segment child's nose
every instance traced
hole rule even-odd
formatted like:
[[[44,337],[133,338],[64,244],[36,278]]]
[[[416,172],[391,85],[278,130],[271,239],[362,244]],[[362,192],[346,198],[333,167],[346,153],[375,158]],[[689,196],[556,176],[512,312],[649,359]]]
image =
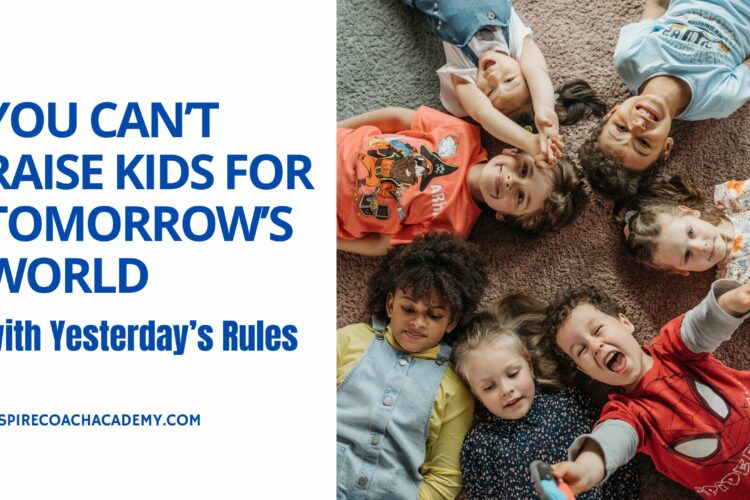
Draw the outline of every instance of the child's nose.
[[[505,175],[504,181],[504,185],[506,189],[511,187],[515,182],[515,180],[512,174],[510,173],[509,173]]]
[[[423,316],[421,315],[415,315],[412,320],[412,324],[415,329],[420,329],[424,327],[425,325],[425,321]]]
[[[645,121],[643,117],[637,116],[633,118],[632,123],[632,127],[637,130],[645,130]]]

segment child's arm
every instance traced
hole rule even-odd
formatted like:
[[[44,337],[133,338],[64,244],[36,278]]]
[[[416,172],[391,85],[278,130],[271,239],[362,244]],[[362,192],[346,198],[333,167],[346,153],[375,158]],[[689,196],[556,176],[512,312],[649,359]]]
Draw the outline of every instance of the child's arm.
[[[523,50],[520,63],[523,74],[529,89],[535,116],[535,121],[539,133],[547,139],[549,162],[552,154],[558,159],[561,154],[562,144],[559,132],[559,122],[554,103],[554,90],[544,57],[531,35],[524,38]]]
[[[425,460],[419,471],[423,476],[423,483],[419,490],[419,500],[450,498],[455,498],[461,488],[460,450],[464,439],[472,424],[474,411],[473,399],[467,394],[461,401],[449,404],[444,413],[455,412],[455,416],[444,421],[440,427],[439,433],[431,443],[428,437]]]
[[[610,477],[617,469],[626,464],[635,456],[638,444],[638,436],[632,426],[626,422],[616,419],[611,419],[603,422],[595,427],[591,434],[579,436],[570,448],[569,455],[573,460],[556,464],[553,468],[555,476],[564,480],[575,494],[589,490]]]
[[[494,107],[488,97],[480,91],[476,84],[454,77],[454,82],[456,94],[461,104],[468,114],[486,131],[499,140],[527,152],[539,163],[544,162],[543,166],[547,166],[548,158],[548,152],[545,139],[523,128]]]
[[[348,128],[352,129],[366,125],[371,125],[376,127],[385,133],[390,133],[402,131],[408,129],[411,123],[415,111],[407,108],[391,107],[388,107],[370,111],[341,121],[337,123],[337,128]]]
[[[742,64],[743,64],[750,69],[750,57],[746,59],[745,59]]]
[[[652,19],[657,19],[663,15],[668,7],[670,2],[669,0],[646,0],[641,18],[641,20]]]
[[[750,310],[750,284],[742,285],[738,282],[727,279],[714,281],[708,295],[701,303],[686,314],[682,324],[681,331],[682,339],[690,350],[695,353],[713,352],[721,343],[729,338],[744,320]]]
[[[368,256],[381,256],[386,254],[390,248],[391,235],[379,233],[371,233],[361,238],[350,240],[337,238],[337,249],[340,250]]]

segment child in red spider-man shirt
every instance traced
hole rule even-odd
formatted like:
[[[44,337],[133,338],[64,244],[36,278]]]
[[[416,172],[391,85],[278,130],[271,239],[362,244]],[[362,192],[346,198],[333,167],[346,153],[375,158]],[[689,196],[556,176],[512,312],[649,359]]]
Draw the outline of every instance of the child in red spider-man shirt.
[[[564,293],[549,310],[549,327],[558,347],[583,372],[596,380],[619,388],[609,398],[593,431],[576,439],[569,451],[572,460],[554,465],[554,474],[567,482],[575,493],[585,491],[601,482],[638,452],[649,455],[660,472],[690,488],[703,497],[718,498],[750,498],[750,372],[733,370],[715,359],[711,353],[734,332],[750,312],[750,284],[744,285],[732,280],[717,280],[708,295],[697,307],[667,323],[650,345],[640,346],[633,336],[634,326],[612,299],[589,286]]]

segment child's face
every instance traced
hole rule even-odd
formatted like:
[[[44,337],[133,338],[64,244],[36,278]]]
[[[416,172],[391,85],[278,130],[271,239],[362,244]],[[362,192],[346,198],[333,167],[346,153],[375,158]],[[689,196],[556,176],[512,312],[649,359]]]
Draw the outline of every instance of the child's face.
[[[730,247],[718,227],[699,218],[700,212],[681,206],[676,215],[665,212],[658,215],[656,220],[661,229],[653,257],[653,265],[686,275],[690,272],[699,272],[708,270],[723,261],[726,257]]]
[[[398,290],[393,294],[389,293],[386,305],[387,313],[390,319],[391,330],[395,339],[404,350],[411,353],[418,353],[436,346],[442,339],[445,334],[450,332],[456,327],[458,320],[453,318],[448,306],[437,293],[433,292],[428,301],[418,300],[411,296],[409,291]]]
[[[621,163],[627,168],[636,171],[644,171],[657,160],[662,151],[666,158],[669,154],[673,144],[672,138],[668,137],[671,127],[671,118],[664,103],[660,98],[650,95],[631,97],[612,109],[605,118],[607,120],[599,139],[602,149]]]
[[[556,340],[558,347],[570,357],[581,371],[596,380],[612,386],[633,387],[648,369],[648,357],[633,336],[634,328],[631,322],[622,314],[617,317],[610,316],[588,303],[583,303],[574,308],[566,320],[557,331]]]
[[[509,56],[500,52],[490,50],[482,53],[478,60],[476,82],[478,88],[485,94],[496,109],[505,112],[512,110],[523,110],[527,108],[530,100],[530,94],[519,64],[516,60]]]
[[[498,219],[502,219],[504,215],[517,216],[539,212],[543,208],[545,200],[550,196],[552,189],[551,172],[547,169],[540,168],[535,165],[533,160],[527,153],[518,153],[513,150],[504,150],[503,154],[493,157],[482,168],[477,180],[477,186],[481,194],[482,201],[497,213]]]
[[[501,342],[494,346],[489,346],[471,353],[467,363],[465,373],[472,391],[488,410],[499,417],[512,420],[521,418],[527,414],[532,405],[535,393],[535,388],[532,369],[528,360],[522,356],[514,349]]]

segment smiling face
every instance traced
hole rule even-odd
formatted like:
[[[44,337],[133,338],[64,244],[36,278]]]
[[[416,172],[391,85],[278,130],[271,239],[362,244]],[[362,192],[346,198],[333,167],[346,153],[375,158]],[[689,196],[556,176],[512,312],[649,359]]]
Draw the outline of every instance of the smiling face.
[[[545,201],[550,195],[552,191],[552,180],[550,170],[538,168],[530,156],[524,153],[516,153],[511,150],[505,150],[503,154],[495,156],[482,166],[480,174],[474,179],[470,178],[470,182],[475,182],[483,202],[497,213],[497,218],[502,220],[504,215],[517,216],[536,213],[542,210]]]
[[[472,352],[466,362],[465,375],[472,391],[488,410],[499,417],[512,420],[521,418],[527,414],[532,405],[535,393],[535,388],[532,370],[529,360],[519,354],[517,349],[512,348],[509,343],[500,341],[492,345],[486,345],[479,349]]]
[[[669,135],[672,119],[664,102],[658,97],[650,95],[631,97],[612,109],[605,117],[606,121],[599,139],[602,149],[630,170],[639,171],[644,171],[657,160],[662,152],[667,158],[673,146],[673,139]]]
[[[489,50],[481,54],[478,61],[476,80],[477,87],[485,94],[496,109],[505,112],[513,110],[523,111],[529,108],[530,102],[530,95],[528,87],[521,71],[520,64],[510,56],[500,52]]]
[[[656,220],[661,229],[652,259],[655,266],[687,275],[690,272],[700,272],[708,270],[723,261],[730,250],[730,246],[718,227],[700,218],[700,213],[680,205],[676,214],[665,212],[658,214]]]
[[[420,299],[411,296],[410,292],[398,289],[394,294],[389,292],[386,303],[386,309],[390,322],[391,331],[397,343],[406,351],[412,353],[418,353],[436,346],[442,339],[445,334],[450,332],[456,327],[458,320],[453,318],[448,306],[437,293],[433,292],[428,300]]]
[[[652,365],[652,360],[642,349],[633,336],[634,328],[631,322],[622,314],[617,317],[610,316],[589,303],[581,303],[575,307],[557,331],[556,340],[558,347],[570,357],[579,369],[592,378],[606,384],[631,389]]]

